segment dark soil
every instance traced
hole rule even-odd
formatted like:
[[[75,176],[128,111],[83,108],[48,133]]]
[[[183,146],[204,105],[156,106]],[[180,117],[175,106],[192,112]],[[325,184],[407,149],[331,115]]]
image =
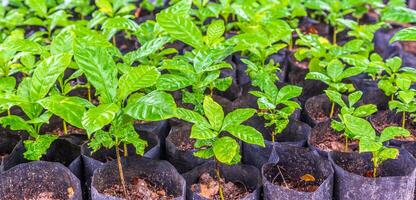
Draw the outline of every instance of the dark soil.
[[[405,42],[400,42],[402,46],[404,51],[411,53],[411,54],[416,55],[416,42],[413,42],[407,41]]]
[[[24,194],[24,200],[66,200],[72,198],[74,194],[74,189],[71,187],[67,188],[65,192],[60,192],[50,191],[49,192],[47,188],[44,189],[44,192],[39,192],[39,187],[45,187],[41,184],[39,184],[35,187],[33,187],[29,185],[25,185],[25,190],[20,192]],[[23,200],[20,198],[22,194],[10,193],[9,193],[5,195],[7,196],[0,197],[0,199],[9,200]]]
[[[330,127],[330,123],[328,120],[327,122],[321,123],[317,125],[312,129],[310,138],[309,139],[309,143],[319,149],[326,152],[334,151],[347,152],[358,151],[358,141],[353,140],[353,141],[349,140],[348,143],[348,147],[346,150],[345,145],[345,137],[343,133],[341,132],[337,132]]]
[[[185,124],[181,126],[179,127],[181,128],[177,129],[183,133],[177,134],[173,133],[174,135],[171,139],[172,143],[177,147],[179,151],[189,151],[194,149],[194,144],[196,141],[195,139],[191,139],[189,136],[191,131],[191,127],[193,127],[189,124]]]
[[[217,178],[215,176],[215,180],[209,173],[205,173],[200,176],[199,181],[198,183],[191,186],[191,190],[194,192],[198,193],[199,195],[208,199],[216,200],[220,200],[219,190],[219,186]],[[246,187],[244,184],[240,183],[226,182],[222,177],[220,180],[221,188],[222,186],[223,190],[224,199],[229,200],[238,200],[243,198],[249,194],[250,192]]]
[[[389,110],[384,110],[386,111],[380,111],[378,112],[374,115],[370,117],[370,121],[375,129],[379,132],[380,132],[385,128],[391,126],[400,126],[401,128],[402,120],[402,113],[396,113]],[[416,123],[411,119],[409,114],[407,112],[406,117],[406,121],[405,128],[411,132],[411,136],[404,138],[405,137],[397,138],[396,139],[396,140],[405,141],[416,141]]]
[[[65,132],[62,127],[57,128],[51,131],[54,135],[61,136],[62,136],[69,134],[85,134],[85,132],[83,130],[76,127],[72,126],[68,124],[67,125],[67,132],[65,135]]]
[[[265,175],[268,180],[272,183],[279,186],[303,192],[313,192],[317,190],[324,180],[317,178],[313,175],[308,173],[302,174],[301,170],[287,169],[281,166],[277,165],[267,171]]]
[[[335,161],[338,166],[351,173],[352,173],[366,177],[371,178],[373,178],[373,166],[369,162],[365,162],[365,160],[361,159],[354,159],[352,162],[351,159],[344,159],[340,158]],[[377,178],[378,177],[384,176],[383,175],[382,171],[379,170],[377,174]]]
[[[172,196],[167,194],[166,190],[158,185],[153,183],[148,180],[144,178],[138,177],[134,177],[126,186],[128,197],[127,199],[132,200],[169,200],[175,198]],[[113,196],[121,198],[125,198],[123,196],[123,191],[122,187],[119,183],[118,185],[114,185],[109,188],[105,189],[103,192],[104,194]]]

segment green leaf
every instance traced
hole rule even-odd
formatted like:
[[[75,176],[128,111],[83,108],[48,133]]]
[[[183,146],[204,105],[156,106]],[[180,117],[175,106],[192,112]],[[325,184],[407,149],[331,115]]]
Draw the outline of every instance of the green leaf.
[[[157,23],[173,38],[181,41],[197,49],[201,49],[204,45],[202,35],[198,28],[188,16],[178,15],[171,13],[165,12],[157,14],[156,19]]]
[[[46,96],[46,95],[55,83],[57,79],[65,70],[71,62],[71,54],[59,54],[57,55],[51,56],[44,60],[40,62],[33,73],[30,86],[30,97],[32,101],[38,100]]]
[[[376,152],[383,148],[383,144],[380,142],[374,141],[374,140],[370,138],[367,138],[363,137],[365,138],[360,138],[359,143],[359,151],[360,153],[367,152]]]
[[[196,73],[200,73],[210,71],[217,71],[214,69],[218,66],[211,66],[222,61],[228,56],[232,54],[233,50],[232,47],[217,47],[215,48],[209,48],[199,51],[198,51],[193,60],[194,64],[194,68]]]
[[[213,42],[219,38],[221,38],[225,31],[224,21],[222,20],[213,20],[209,26],[208,25],[207,34],[208,39],[211,43]]]
[[[334,59],[328,64],[327,69],[327,73],[328,75],[334,82],[340,80],[341,74],[343,73],[344,65],[338,59]]]
[[[340,80],[350,77],[357,75],[363,72],[367,68],[361,67],[350,67],[346,69],[345,69],[342,74],[340,79],[338,80]]]
[[[10,115],[10,116],[1,117],[0,120],[0,124],[5,128],[9,127],[10,130],[18,131],[23,130],[28,132],[31,136],[35,136],[37,134],[34,128],[27,123],[24,119],[18,116],[14,115]]]
[[[112,137],[111,137],[110,133],[102,130],[99,130],[95,132],[94,136],[90,141],[88,144],[89,147],[92,148],[93,152],[99,151],[98,150],[102,147],[104,147],[108,149],[111,149],[115,144]]]
[[[239,139],[247,143],[252,144],[258,145],[262,147],[265,147],[263,135],[258,131],[254,128],[249,126],[241,125],[236,125],[238,126],[233,126],[228,128],[227,130],[234,136]]]
[[[378,162],[379,163],[381,163],[385,161],[385,160],[392,159],[396,159],[399,154],[399,150],[396,148],[385,148],[377,154]]]
[[[214,81],[213,86],[214,84],[214,87],[220,91],[225,91],[231,86],[232,82],[233,81],[231,77],[227,77],[225,78],[219,78],[215,80]]]
[[[47,135],[38,135],[36,139],[34,140],[26,140],[24,141],[24,145],[27,151],[23,154],[26,159],[31,160],[39,160],[42,156],[42,155],[46,153],[53,141],[55,141],[58,137],[54,135],[49,135],[45,134]]]
[[[120,78],[118,84],[119,84],[118,93],[117,92],[119,100],[123,100],[131,93],[140,89],[146,88],[156,84],[157,81],[160,75],[160,72],[155,68],[157,67],[149,66],[140,66],[136,67],[130,68],[127,73],[123,74]]]
[[[190,138],[199,139],[197,140],[202,140],[211,139],[217,137],[219,134],[219,132],[211,130],[211,129],[204,126],[198,125],[199,124],[195,124],[192,126]]]
[[[82,120],[82,124],[83,126],[86,130],[89,136],[93,133],[101,129],[106,125],[112,122],[120,108],[115,104],[113,103],[109,103],[111,104],[101,104],[98,106],[90,109],[86,112],[84,114]]]
[[[205,115],[208,119],[213,129],[218,131],[219,130],[220,130],[223,123],[224,116],[224,112],[222,107],[209,96],[205,96],[203,104],[203,107]]]
[[[136,102],[132,102],[128,104],[124,110],[127,114],[138,120],[154,121],[164,120],[175,116],[176,110],[176,104],[173,98],[170,94],[160,91],[154,91],[137,100]]]
[[[144,140],[142,140],[135,130],[133,126],[132,129],[127,131],[126,136],[122,141],[123,143],[127,144],[131,144],[135,147],[135,151],[137,155],[141,155],[141,156],[145,153],[145,149],[147,145],[147,142]]]
[[[357,103],[361,98],[363,93],[360,91],[356,91],[348,95],[348,99],[349,107],[351,107]]]
[[[347,130],[349,131],[359,138],[361,142],[361,138],[369,138],[373,139],[376,137],[375,132],[375,131],[371,125],[368,121],[351,115],[345,115],[344,118],[344,122]]]
[[[94,106],[86,100],[79,97],[75,97],[56,95],[51,96],[47,97],[38,101],[43,107],[54,114],[58,116],[70,124],[79,128],[83,128],[81,119],[86,111],[85,107],[90,108]]]
[[[399,31],[390,39],[390,43],[392,43],[396,41],[416,41],[416,27],[407,27],[409,28],[405,28]]]
[[[324,74],[323,74],[319,72],[309,72],[308,74],[307,72],[305,79],[319,80],[325,82],[325,83],[331,80],[330,79],[330,78]]]
[[[201,150],[198,151],[193,153],[194,156],[205,159],[208,159],[214,156],[214,153],[213,148],[210,148]]]
[[[47,7],[46,0],[25,0],[25,4],[32,10],[36,12],[36,14],[40,16],[45,17],[47,16]]]
[[[113,11],[112,5],[111,4],[109,0],[95,0],[95,3],[97,7],[98,7],[100,11],[107,14],[112,15]]]
[[[397,90],[397,89],[390,81],[386,80],[380,80],[378,83],[378,87],[388,96],[390,96],[396,92]]]
[[[256,110],[251,108],[243,108],[241,109],[237,109],[229,113],[228,113],[224,119],[223,124],[221,130],[226,130],[228,131],[230,127],[231,128],[235,126],[237,126],[244,122],[253,116],[256,112]]]
[[[336,103],[342,107],[346,107],[347,106],[343,100],[342,98],[342,94],[336,91],[332,90],[324,90],[324,91],[329,99],[330,99],[331,102],[335,102]]]
[[[283,87],[282,87],[278,93],[276,97],[276,99],[275,103],[276,103],[289,100],[298,97],[302,92],[302,88],[297,86],[291,85],[287,85]]]
[[[239,154],[239,145],[233,138],[225,136],[225,137],[220,138],[214,142],[213,147],[214,154],[217,160],[223,163],[227,164],[231,164],[234,157],[238,154]]]
[[[156,86],[158,90],[170,91],[174,91],[187,87],[191,85],[191,82],[187,77],[179,75],[173,74],[163,74],[158,80]]]
[[[395,138],[396,137],[401,136],[406,137],[410,136],[410,132],[407,130],[403,128],[399,127],[395,127],[391,126],[392,127],[388,127],[383,130],[379,138],[379,142],[385,142]]]
[[[156,52],[157,50],[162,49],[165,44],[170,41],[170,38],[168,37],[158,37],[156,38],[151,40],[142,45],[140,48],[134,51],[130,52],[125,55],[125,59],[127,64],[131,65],[133,62],[150,55]]]
[[[202,127],[211,128],[211,126],[209,123],[202,115],[195,111],[182,108],[178,108],[176,113],[176,117],[183,120],[187,121]]]
[[[105,103],[109,103],[114,102],[116,96],[117,86],[117,69],[112,57],[106,49],[101,47],[90,47],[79,45],[75,50],[75,59],[79,67],[84,73],[89,81],[95,88],[97,94],[101,96],[101,102]]]
[[[122,17],[116,17],[114,18],[110,18],[105,21],[102,26],[102,29],[109,29],[124,30],[137,31],[139,28],[138,24],[134,21],[130,19]]]
[[[353,115],[354,116],[364,118],[362,117],[367,117],[371,115],[376,112],[377,112],[377,106],[372,104],[370,104],[366,105],[360,106],[354,110]]]

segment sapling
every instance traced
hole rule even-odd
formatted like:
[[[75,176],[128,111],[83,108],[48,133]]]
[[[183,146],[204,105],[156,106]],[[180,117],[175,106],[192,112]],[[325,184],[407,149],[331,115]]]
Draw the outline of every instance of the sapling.
[[[344,64],[337,59],[335,59],[328,63],[328,65],[321,71],[311,71],[306,75],[306,79],[318,80],[323,82],[328,85],[328,90],[336,91],[340,93],[351,92],[355,90],[354,86],[351,84],[341,82],[346,78],[351,77],[359,74],[365,70],[365,68],[359,67],[354,66],[346,68]],[[331,101],[332,105],[331,104],[331,109],[329,117],[332,118],[334,113],[335,102]]]
[[[343,101],[342,94],[336,91],[330,90],[325,90],[326,94],[331,101],[337,103],[341,107],[340,112],[338,115],[338,119],[332,119],[331,123],[331,127],[335,130],[339,132],[343,131],[345,138],[345,151],[349,150],[348,149],[348,139],[354,138],[354,133],[346,129],[345,120],[345,116],[348,115],[361,118],[365,118],[372,115],[373,113],[377,112],[377,107],[373,104],[369,104],[357,106],[355,105],[361,98],[363,94],[361,91],[356,91],[348,95],[347,101]]]
[[[373,168],[373,177],[377,177],[377,170],[383,162],[389,159],[396,159],[400,151],[396,148],[384,146],[383,143],[388,141],[397,137],[406,137],[410,135],[409,131],[403,128],[399,127],[388,127],[383,130],[378,136],[374,129],[368,121],[361,118],[350,115],[345,115],[344,120],[346,129],[348,129],[354,135],[354,139],[359,139],[359,152],[362,153],[367,152],[371,152],[372,156]]]
[[[256,110],[251,108],[237,109],[225,115],[222,107],[209,96],[205,96],[203,103],[204,115],[198,114],[200,113],[191,110],[180,108],[177,109],[176,117],[183,120],[193,123],[191,131],[190,138],[197,140],[193,146],[199,150],[194,153],[195,156],[206,159],[214,157],[216,164],[216,171],[219,184],[220,182],[220,173],[217,161],[228,165],[233,165],[239,163],[241,159],[239,143],[232,137],[221,134],[224,133],[229,133],[236,138],[244,142],[265,147],[264,140],[262,134],[252,127],[241,124],[255,114]],[[219,187],[219,194],[222,200],[224,200],[221,184]]]
[[[284,86],[280,89],[274,84],[278,79],[276,75],[276,69],[272,68],[258,66],[248,60],[242,60],[249,65],[247,71],[252,81],[252,85],[258,87],[260,90],[250,91],[251,94],[258,97],[257,102],[258,107],[260,111],[258,115],[262,117],[266,120],[265,127],[274,127],[271,137],[273,142],[275,142],[275,136],[282,133],[284,129],[285,129],[289,122],[289,118],[293,113],[297,109],[301,108],[299,104],[295,101],[293,99],[299,96],[302,92],[302,88],[297,86],[289,85]]]
[[[378,82],[378,86],[386,95],[391,97],[391,100],[389,102],[389,106],[390,110],[395,110],[402,113],[402,126],[404,129],[406,122],[406,113],[413,113],[416,111],[415,92],[411,87],[416,81],[416,70],[412,68],[408,67],[401,67],[403,61],[398,57],[393,57],[395,58],[388,59],[383,66],[386,73],[382,76],[380,81]]]
[[[157,23],[171,37],[176,40],[179,40],[195,49],[191,52],[187,51],[182,55],[176,56],[171,59],[165,60],[160,69],[169,71],[162,75],[157,84],[157,88],[160,90],[174,91],[182,89],[182,101],[185,103],[190,103],[194,105],[196,110],[203,113],[202,102],[206,91],[209,87],[211,95],[214,88],[224,92],[232,83],[232,77],[219,78],[221,69],[227,69],[232,68],[230,64],[222,60],[233,53],[233,44],[228,44],[231,42],[225,40],[223,36],[225,29],[223,20],[214,20],[209,25],[204,37],[201,32],[189,16],[191,5],[186,1],[182,1],[160,12],[156,17]],[[191,86],[191,91],[183,88]]]
[[[119,145],[132,144],[136,150],[136,154],[143,155],[145,147],[147,143],[139,137],[133,125],[135,120],[152,121],[156,121],[172,117],[176,109],[176,105],[171,95],[162,91],[156,91],[153,87],[161,75],[155,66],[150,66],[140,65],[136,67],[127,66],[118,78],[119,72],[108,48],[97,46],[90,46],[87,41],[77,41],[75,52],[75,60],[91,84],[96,89],[96,93],[99,97],[100,103],[98,106],[90,108],[84,114],[82,118],[82,126],[86,131],[90,140],[89,145],[94,152],[102,147],[109,148],[115,147],[118,169],[121,183],[125,198],[127,194],[124,178],[119,149]],[[109,130],[102,130],[106,125],[110,125]],[[126,147],[124,151],[126,157]]]
[[[26,131],[29,135],[29,139],[24,141],[24,145],[27,150],[24,154],[24,157],[29,160],[39,160],[49,147],[52,142],[58,137],[53,134],[41,133],[41,128],[43,124],[48,123],[52,113],[48,111],[44,111],[41,105],[44,100],[53,97],[47,97],[56,80],[65,70],[70,63],[72,56],[68,54],[56,54],[38,62],[34,71],[31,77],[25,77],[19,85],[16,90],[10,93],[4,93],[0,96],[2,107],[7,106],[9,109],[11,105],[20,108],[26,114],[25,118],[15,115],[10,115],[0,118],[0,123],[5,127],[10,126],[10,130],[17,130]],[[73,113],[84,110],[86,109],[84,108],[92,106],[89,102],[77,97],[69,97],[74,101],[78,108]],[[15,88],[11,81],[7,87],[10,89]],[[75,121],[73,125],[79,125]],[[66,101],[61,103],[65,105]]]

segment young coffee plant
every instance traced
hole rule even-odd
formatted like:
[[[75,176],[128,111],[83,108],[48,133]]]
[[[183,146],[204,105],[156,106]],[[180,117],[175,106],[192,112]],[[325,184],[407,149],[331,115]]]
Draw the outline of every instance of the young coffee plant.
[[[351,77],[359,74],[363,72],[365,68],[353,66],[351,67],[345,68],[345,66],[340,60],[334,59],[328,64],[324,70],[319,72],[317,71],[311,71],[306,75],[306,79],[319,80],[323,82],[328,85],[328,90],[335,91],[339,93],[350,92],[354,91],[355,89],[353,85],[341,82],[346,78]],[[332,103],[330,114],[330,118],[332,118],[334,113],[335,103],[330,99]]]
[[[400,127],[388,127],[383,130],[378,136],[375,131],[371,125],[368,121],[361,118],[350,115],[345,115],[344,121],[346,129],[347,129],[354,135],[354,139],[359,139],[359,149],[360,153],[369,152],[372,154],[373,170],[373,177],[377,177],[377,170],[383,162],[389,159],[393,159],[397,158],[399,152],[398,148],[388,147],[383,144],[388,141],[397,137],[406,137],[410,135],[409,131]]]
[[[59,76],[63,73],[70,63],[72,56],[68,54],[57,54],[40,61],[36,65],[35,69],[31,77],[25,77],[14,92],[15,82],[9,77],[1,80],[8,81],[0,99],[1,107],[4,108],[10,109],[11,106],[17,106],[23,111],[26,116],[25,119],[17,115],[11,115],[10,111],[8,116],[0,118],[0,124],[5,127],[9,126],[11,130],[25,131],[29,134],[29,138],[23,142],[26,149],[24,157],[29,160],[39,160],[49,147],[50,145],[58,136],[53,133],[41,133],[41,126],[48,123],[52,113],[48,111],[45,111],[41,105],[45,100],[54,97],[46,97],[54,85]],[[72,97],[71,99],[78,104],[78,110],[85,110],[85,107],[93,106],[89,102],[77,97]],[[71,121],[71,124],[76,126],[81,124]]]
[[[331,123],[331,127],[335,130],[339,132],[343,131],[345,138],[345,151],[349,150],[348,149],[348,140],[355,137],[354,133],[347,129],[345,123],[345,116],[348,115],[361,118],[365,118],[372,115],[373,113],[377,112],[377,107],[373,104],[362,105],[357,107],[356,104],[361,98],[363,94],[361,91],[356,91],[348,95],[347,101],[343,101],[342,94],[336,91],[330,90],[324,90],[329,99],[337,104],[341,107],[340,112],[338,115],[338,119],[332,119]]]
[[[132,144],[135,148],[137,154],[143,155],[145,147],[147,143],[140,138],[133,125],[135,120],[150,121],[156,121],[166,119],[172,117],[176,109],[176,105],[172,96],[162,91],[155,91],[153,86],[157,83],[160,73],[155,66],[146,66],[140,65],[136,67],[129,67],[120,72],[110,52],[111,48],[90,45],[87,41],[77,41],[77,47],[74,52],[75,54],[75,60],[80,68],[91,84],[96,89],[96,93],[99,97],[100,104],[89,109],[82,115],[82,126],[86,131],[90,139],[89,146],[95,151],[103,147],[108,148],[115,147],[120,178],[125,197],[127,196],[125,186],[124,177],[118,148],[120,144],[124,144],[124,154],[127,155],[127,151],[126,144]],[[106,126],[111,126],[107,129],[102,129]],[[117,75],[121,73],[120,77]]]
[[[239,163],[241,159],[239,143],[232,137],[222,134],[223,133],[227,133],[244,142],[265,147],[264,140],[262,134],[252,127],[241,124],[255,114],[256,110],[248,108],[242,109],[237,109],[225,115],[222,107],[209,96],[205,96],[203,103],[204,116],[194,111],[178,107],[176,117],[178,118],[193,123],[191,131],[190,138],[197,140],[193,146],[199,150],[193,154],[196,156],[206,159],[214,157],[216,162],[232,165]],[[218,179],[220,179],[220,174],[218,164],[216,169]],[[224,199],[222,192],[222,187],[220,184],[220,193],[221,199]]]
[[[386,73],[382,76],[380,81],[378,82],[378,86],[387,96],[391,96],[391,101],[390,99],[389,106],[390,110],[395,110],[402,113],[402,127],[404,128],[406,124],[406,113],[414,113],[416,110],[415,94],[415,90],[410,87],[416,82],[416,70],[412,68],[408,67],[401,67],[402,63],[401,59],[398,57],[393,57],[395,58],[388,59],[383,66]]]

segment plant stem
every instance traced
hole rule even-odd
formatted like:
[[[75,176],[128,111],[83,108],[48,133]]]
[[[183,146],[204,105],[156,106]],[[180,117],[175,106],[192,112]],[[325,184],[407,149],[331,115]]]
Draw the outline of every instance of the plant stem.
[[[377,174],[377,167],[374,167],[373,173],[373,177],[376,178]]]
[[[215,169],[217,176],[219,188],[219,192],[220,198],[221,200],[225,200],[223,193],[223,189],[221,185],[221,179],[219,166],[218,161],[215,161]]]
[[[112,40],[113,45],[116,46],[116,39],[115,35],[113,35]]]
[[[115,147],[116,152],[117,164],[119,173],[120,181],[122,186],[123,192],[124,197],[127,198],[128,196],[125,183],[123,171],[121,161],[118,145],[118,143]]]
[[[345,136],[345,152],[349,151],[348,150],[348,138],[349,137]]]
[[[63,120],[63,124],[64,134],[67,135],[68,134],[67,125],[65,120]]]
[[[333,44],[336,45],[337,45],[337,41],[336,43],[337,37],[337,32],[335,26],[333,29]]]
[[[92,85],[88,84],[88,89],[87,87],[88,95],[88,100],[90,103],[92,99],[91,96],[91,86]]]
[[[406,120],[406,113],[404,110],[402,113],[402,128],[405,128]]]
[[[127,157],[128,155],[127,145],[124,143],[123,142],[123,147],[124,157]]]
[[[331,107],[330,116],[328,117],[333,118],[335,106],[335,104],[336,103],[332,102]]]
[[[10,116],[11,115],[10,108],[8,108],[7,111],[8,116]]]

